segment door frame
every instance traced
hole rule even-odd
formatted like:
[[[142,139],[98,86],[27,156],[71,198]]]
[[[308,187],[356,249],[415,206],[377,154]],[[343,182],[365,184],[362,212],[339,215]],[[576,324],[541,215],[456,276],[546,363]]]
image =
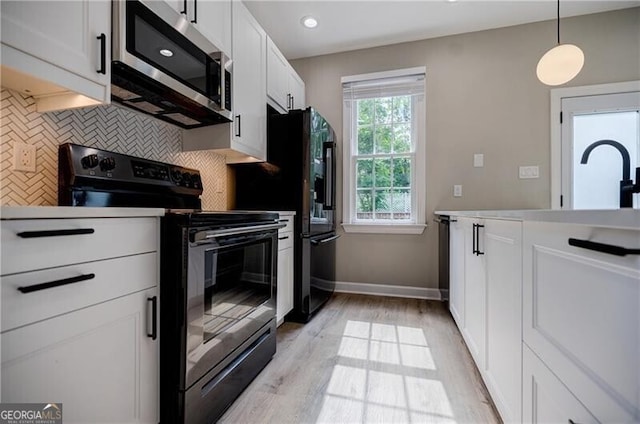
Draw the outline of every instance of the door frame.
[[[550,149],[551,171],[551,209],[562,209],[560,205],[560,200],[562,192],[562,139],[561,106],[563,98],[579,97],[600,95],[615,94],[638,91],[640,92],[640,80],[584,86],[568,87],[551,89],[550,94]]]

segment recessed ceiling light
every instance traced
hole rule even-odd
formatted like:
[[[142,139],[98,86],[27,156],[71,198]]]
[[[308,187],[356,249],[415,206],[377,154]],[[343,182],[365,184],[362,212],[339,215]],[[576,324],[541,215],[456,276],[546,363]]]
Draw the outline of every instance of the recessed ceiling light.
[[[174,53],[171,50],[167,49],[160,49],[159,52],[162,55],[166,57],[172,57]]]
[[[315,28],[318,24],[317,20],[311,16],[306,16],[301,19],[301,21],[302,25],[307,28]]]

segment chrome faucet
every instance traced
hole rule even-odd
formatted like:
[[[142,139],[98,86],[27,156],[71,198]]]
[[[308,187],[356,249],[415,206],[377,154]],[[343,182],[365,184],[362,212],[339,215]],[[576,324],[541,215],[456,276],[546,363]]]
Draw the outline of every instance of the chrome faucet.
[[[581,160],[581,164],[587,164],[590,153],[597,147],[603,145],[609,145],[617,149],[620,153],[622,157],[622,179],[620,182],[620,208],[628,208],[633,207],[633,193],[640,193],[640,167],[636,168],[636,184],[630,177],[630,155],[625,146],[618,142],[613,140],[599,140],[588,146],[583,153]]]

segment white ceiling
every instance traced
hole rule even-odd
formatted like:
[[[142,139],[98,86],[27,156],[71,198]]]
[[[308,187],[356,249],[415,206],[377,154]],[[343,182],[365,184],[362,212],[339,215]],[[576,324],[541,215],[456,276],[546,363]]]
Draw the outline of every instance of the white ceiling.
[[[294,59],[436,37],[554,19],[556,19],[556,0],[511,0],[507,1],[463,0],[452,2],[445,0],[383,1],[359,0],[244,0],[245,4],[288,59]],[[560,4],[560,17],[566,17],[640,6],[640,0],[563,0]],[[301,18],[312,14],[320,24],[314,29],[303,28],[300,22]]]

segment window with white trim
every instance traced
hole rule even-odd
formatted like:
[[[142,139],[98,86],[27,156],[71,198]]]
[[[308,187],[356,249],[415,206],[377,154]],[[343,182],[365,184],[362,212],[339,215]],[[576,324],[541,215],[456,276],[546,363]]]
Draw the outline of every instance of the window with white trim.
[[[425,226],[425,83],[425,68],[412,68],[403,70],[343,77],[343,154],[343,226],[347,232],[422,233]]]

